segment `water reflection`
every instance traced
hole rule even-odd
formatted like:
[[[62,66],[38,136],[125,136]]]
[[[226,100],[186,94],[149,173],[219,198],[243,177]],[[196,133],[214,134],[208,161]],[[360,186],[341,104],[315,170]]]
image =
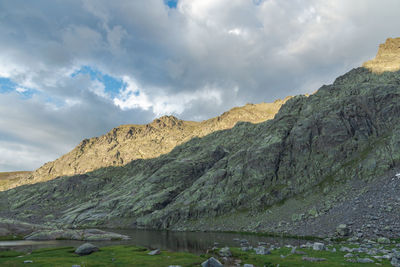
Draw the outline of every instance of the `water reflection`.
[[[257,246],[259,242],[263,242],[280,246],[289,244],[298,245],[305,243],[303,240],[280,238],[262,237],[251,235],[228,233],[200,232],[179,232],[165,231],[143,230],[127,230],[105,229],[103,230],[111,231],[130,236],[132,240],[122,241],[93,241],[92,243],[98,246],[119,245],[132,245],[141,246],[153,249],[158,248],[165,250],[176,251],[185,251],[200,254],[205,253],[206,250],[214,246],[215,241],[220,244],[217,246],[239,246],[239,242],[233,239],[246,239],[253,246]],[[40,248],[66,246],[76,247],[85,242],[83,241],[55,240],[56,241],[32,241],[25,240],[21,241],[0,241],[0,248],[12,248],[22,250],[32,250]]]

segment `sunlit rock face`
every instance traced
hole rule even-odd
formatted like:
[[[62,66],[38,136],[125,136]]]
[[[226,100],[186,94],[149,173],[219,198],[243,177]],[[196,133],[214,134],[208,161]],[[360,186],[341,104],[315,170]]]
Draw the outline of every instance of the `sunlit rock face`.
[[[386,71],[390,71],[391,72],[400,70],[400,38],[388,38],[384,44],[380,44],[378,52],[375,58],[364,63],[363,66],[364,67],[375,73],[382,73]]]
[[[26,184],[31,184],[39,182],[51,180],[60,176],[67,176],[86,173],[101,168],[113,166],[122,166],[133,160],[155,158],[161,155],[168,153],[177,146],[188,141],[193,138],[205,136],[213,132],[232,128],[239,122],[243,122],[260,123],[273,118],[280,108],[290,97],[281,100],[279,99],[271,103],[248,104],[241,107],[236,107],[228,111],[217,117],[200,122],[181,120],[173,116],[163,116],[146,125],[122,125],[113,129],[105,135],[84,140],[76,147],[73,150],[52,162],[48,162],[38,169],[31,173],[26,173],[13,179],[3,179],[0,185],[0,191],[9,189]]]

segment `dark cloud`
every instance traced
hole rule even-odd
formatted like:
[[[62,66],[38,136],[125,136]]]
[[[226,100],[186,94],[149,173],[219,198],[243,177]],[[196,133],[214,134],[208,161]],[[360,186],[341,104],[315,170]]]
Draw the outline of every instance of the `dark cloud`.
[[[102,134],[119,124],[148,122],[156,116],[172,113],[184,119],[199,120],[214,116],[235,106],[251,102],[271,101],[290,95],[313,92],[322,84],[331,83],[335,77],[373,57],[379,44],[387,38],[398,36],[400,2],[396,0],[312,1],[289,1],[268,0],[262,1],[226,0],[179,0],[174,8],[168,7],[163,0],[132,1],[83,0],[65,1],[15,1],[0,1],[0,77],[9,79],[21,87],[36,90],[31,99],[12,92],[0,94],[0,170],[31,169],[68,151],[83,138]],[[115,98],[104,93],[104,85],[86,75],[71,76],[84,65],[126,82],[126,88]]]

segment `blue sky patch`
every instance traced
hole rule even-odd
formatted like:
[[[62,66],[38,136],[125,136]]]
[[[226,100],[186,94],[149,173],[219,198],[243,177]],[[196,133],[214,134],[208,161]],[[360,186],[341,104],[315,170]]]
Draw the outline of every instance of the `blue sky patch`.
[[[105,92],[112,98],[115,98],[119,93],[121,89],[126,87],[126,85],[123,81],[122,79],[113,77],[107,74],[105,74],[96,69],[89,66],[82,66],[79,70],[75,71],[71,76],[71,77],[75,77],[81,74],[87,74],[90,76],[91,80],[96,80],[104,84],[105,88]]]
[[[27,88],[20,86],[8,78],[0,77],[0,93],[5,93],[16,92],[22,96],[23,98],[27,99],[31,98],[34,94],[38,93],[38,91],[34,89]]]
[[[17,84],[12,81],[8,78],[6,78],[0,77],[0,93],[6,93],[11,92],[15,90],[17,86]]]
[[[164,0],[164,2],[168,7],[172,8],[176,8],[177,6],[177,4],[178,0]]]

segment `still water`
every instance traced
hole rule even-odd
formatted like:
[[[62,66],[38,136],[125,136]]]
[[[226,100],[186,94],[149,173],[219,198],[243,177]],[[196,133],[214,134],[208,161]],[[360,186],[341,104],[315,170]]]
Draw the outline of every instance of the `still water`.
[[[159,248],[163,250],[176,251],[184,251],[199,254],[205,253],[207,249],[213,247],[215,242],[219,243],[218,247],[225,246],[239,246],[240,243],[233,239],[246,239],[253,246],[257,246],[259,242],[264,242],[278,246],[288,245],[286,244],[299,245],[306,242],[303,240],[280,238],[262,237],[251,235],[228,233],[200,232],[181,232],[165,231],[143,230],[123,230],[111,229],[107,230],[129,236],[132,239],[125,241],[96,241],[90,242],[100,247],[112,245],[132,245],[141,246],[152,249]],[[0,249],[9,248],[20,250],[32,250],[42,248],[68,246],[76,247],[86,242],[83,241],[58,240],[48,241],[36,241],[23,240],[19,241],[0,241]]]

